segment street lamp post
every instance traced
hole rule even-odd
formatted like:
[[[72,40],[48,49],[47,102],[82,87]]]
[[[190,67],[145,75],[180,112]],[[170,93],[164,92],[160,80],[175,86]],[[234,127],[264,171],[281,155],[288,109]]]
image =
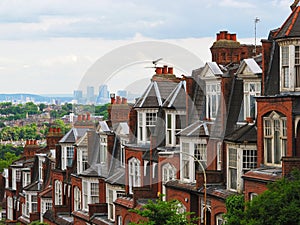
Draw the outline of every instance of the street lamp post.
[[[173,155],[177,153],[184,155],[186,155],[192,157],[200,166],[203,173],[204,182],[203,186],[204,194],[204,225],[206,225],[207,219],[207,214],[206,216],[207,208],[207,204],[206,206],[207,200],[207,182],[206,173],[205,169],[203,165],[199,159],[193,155],[185,152],[179,151],[167,152],[163,151],[165,152],[159,152],[158,154],[163,156],[172,155]]]

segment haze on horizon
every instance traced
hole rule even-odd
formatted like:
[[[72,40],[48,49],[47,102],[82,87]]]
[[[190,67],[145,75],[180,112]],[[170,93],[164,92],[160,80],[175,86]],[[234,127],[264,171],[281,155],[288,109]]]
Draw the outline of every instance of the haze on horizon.
[[[238,40],[242,43],[254,43],[254,18],[259,17],[261,21],[257,25],[257,40],[267,37],[270,30],[280,27],[290,13],[290,6],[294,0],[268,0],[264,1],[256,0],[199,0],[173,1],[167,0],[159,2],[140,0],[118,0],[114,1],[104,0],[89,0],[85,1],[75,0],[46,0],[42,1],[34,0],[25,1],[19,0],[2,0],[0,4],[0,73],[2,80],[0,84],[0,93],[66,94],[72,94],[73,90],[77,89],[81,80],[86,72],[96,60],[118,47],[138,42],[152,40],[175,44],[187,49],[199,57],[203,62],[210,61],[210,55],[209,48],[215,39],[215,34],[222,30],[237,34]],[[149,78],[153,72],[149,71]]]

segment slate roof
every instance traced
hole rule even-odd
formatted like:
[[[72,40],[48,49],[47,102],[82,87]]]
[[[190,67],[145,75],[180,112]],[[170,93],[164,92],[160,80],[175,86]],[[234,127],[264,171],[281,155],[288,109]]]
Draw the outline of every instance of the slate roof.
[[[212,122],[202,121],[197,121],[193,123],[176,134],[179,136],[192,137],[194,137],[209,136],[210,132],[210,129],[213,123]]]
[[[184,84],[182,80],[177,86],[171,93],[167,98],[163,104],[163,107],[168,108],[181,109],[185,109],[186,107],[186,94]]]
[[[247,124],[243,126],[242,126],[234,131],[234,132],[225,137],[225,141],[228,141],[238,143],[242,143],[246,142],[251,143],[256,143],[257,141],[257,128],[255,124]]]
[[[275,37],[276,39],[285,38],[300,37],[300,18],[299,16],[300,8],[298,5],[292,12],[290,15],[275,35]]]
[[[213,73],[215,75],[223,75],[223,73],[220,68],[216,62],[208,62],[206,63]]]
[[[237,74],[239,74],[243,72],[242,70],[247,66],[253,74],[257,74],[258,75],[262,74],[262,70],[261,68],[255,60],[256,59],[250,58],[246,59],[244,59],[241,64],[238,70],[237,69]]]
[[[106,178],[105,182],[109,183],[113,185],[114,184],[125,184],[125,168],[119,168],[113,171],[115,172],[110,176]]]
[[[282,172],[281,168],[265,167],[261,167],[263,168],[259,168],[251,170],[243,175],[243,179],[252,180],[268,183],[271,181],[275,181],[281,178],[282,176]]]
[[[144,93],[137,101],[134,106],[134,108],[157,108],[163,105],[163,104],[168,97],[176,87],[178,84],[177,82],[167,81],[158,81],[160,82],[155,81],[151,81],[150,85],[149,85]]]
[[[87,130],[89,130],[89,128],[74,128],[74,127],[58,142],[61,143],[75,143],[78,139],[84,135]]]

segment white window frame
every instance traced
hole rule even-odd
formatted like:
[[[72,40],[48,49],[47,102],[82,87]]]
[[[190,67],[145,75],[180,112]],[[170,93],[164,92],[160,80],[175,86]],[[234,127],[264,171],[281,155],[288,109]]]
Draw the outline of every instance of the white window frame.
[[[279,42],[280,48],[280,78],[281,76],[280,83],[280,89],[282,92],[289,91],[299,91],[300,89],[300,48],[299,43],[295,40],[296,41],[288,42]]]
[[[227,144],[227,160],[228,164],[227,169],[227,189],[240,193],[243,191],[243,187],[244,185],[242,177],[246,172],[252,169],[257,168],[257,147],[255,144],[243,145]],[[235,155],[236,159],[230,157],[234,156],[229,154],[233,151],[235,152]],[[232,180],[233,179],[232,174],[233,176],[233,172],[235,172],[236,176],[235,180]],[[235,185],[233,185],[232,181],[234,181]]]
[[[141,185],[141,161],[134,157],[128,160],[128,165],[129,183],[129,193],[132,194],[133,194],[133,187],[140,187]]]
[[[223,214],[224,213],[220,213],[216,215],[216,225],[222,225],[224,223]]]
[[[22,186],[25,187],[31,183],[31,176],[30,171],[22,171],[23,175],[22,173],[22,177],[23,181]]]
[[[168,181],[176,179],[176,175],[177,171],[174,165],[170,164],[171,163],[167,163],[162,166],[162,188],[163,200],[166,200],[166,189],[165,185]]]
[[[24,209],[23,214],[24,216],[29,218],[30,214],[30,213],[37,212],[38,209],[37,208],[38,206],[37,193],[25,192],[25,211]]]
[[[81,201],[81,189],[80,191],[79,187],[75,186],[74,189],[74,211],[77,211],[81,209],[82,208]]]
[[[217,170],[220,170],[218,171],[222,170],[222,163],[223,153],[222,142],[218,142],[217,145]]]
[[[17,182],[19,182],[21,178],[21,172],[20,168],[12,168],[12,190],[16,190],[17,186]]]
[[[220,81],[216,81],[214,82],[207,82],[206,85],[206,117],[211,119],[214,120],[216,119],[218,111],[220,105],[221,87]]]
[[[98,179],[83,179],[82,182],[82,208],[84,211],[88,211],[89,209],[88,205],[91,204],[99,203],[99,183]]]
[[[72,160],[74,155],[74,146],[72,145],[62,145],[62,153],[61,158],[62,166],[62,170],[64,170],[68,167],[66,166],[72,166],[68,163],[70,163],[72,164]]]
[[[40,221],[43,222],[43,216],[46,212],[47,210],[52,209],[52,200],[50,199],[41,199],[41,208]]]
[[[179,143],[179,138],[176,137],[176,134],[182,130],[184,127],[185,129],[186,120],[186,116],[185,118],[186,112],[184,111],[166,111],[166,119],[165,117],[166,123],[166,145],[169,146],[179,146],[180,142]],[[178,116],[180,120],[178,122]]]
[[[205,170],[207,162],[207,139],[205,138],[195,138],[191,139],[189,138],[187,139],[181,138],[181,142],[180,151],[182,151],[182,154],[180,154],[180,160],[182,167],[180,171],[180,179],[185,182],[196,182],[196,169],[201,165],[198,165],[198,161],[195,160],[195,158],[199,158],[197,159],[201,162]],[[201,146],[201,150],[200,154],[195,155],[195,146]],[[202,171],[202,168],[199,168],[200,171]]]
[[[80,174],[87,169],[88,165],[88,152],[86,148],[78,148],[77,151],[77,173]]]
[[[117,224],[118,225],[123,225],[122,218],[123,220],[122,215],[121,217],[120,215],[116,217],[118,218],[117,221],[118,221]]]
[[[99,159],[101,164],[105,164],[107,161],[108,147],[107,143],[108,137],[105,135],[100,135],[100,153],[99,155],[100,159]]]
[[[121,145],[120,148],[120,164],[124,169],[125,167],[125,155],[126,157],[125,153],[126,155],[125,150],[125,145],[126,145],[128,141],[124,139],[121,139],[120,144]]]
[[[55,194],[54,203],[56,205],[62,205],[62,182],[58,180],[55,180],[54,185],[55,191],[54,189]]]
[[[157,110],[154,110],[148,109],[146,110],[139,110],[138,113],[138,135],[138,142],[147,143],[151,142],[150,141],[151,132],[151,128],[153,128],[156,126],[157,116]]]
[[[286,155],[287,147],[287,118],[283,116],[281,116],[277,113],[273,111],[268,117],[264,117],[263,119],[264,137],[264,162],[266,165],[273,166],[281,166],[281,158]]]
[[[14,213],[13,206],[13,198],[10,196],[8,196],[7,199],[7,218],[8,220],[12,220],[14,219],[13,216],[13,211]]]
[[[255,98],[256,97],[261,95],[261,82],[259,81],[250,81],[246,80],[248,81],[244,81],[244,118],[246,121],[247,117],[254,118],[252,119],[256,118],[257,110],[257,106]]]
[[[228,189],[236,191],[238,188],[238,150],[235,148],[230,147],[228,150]],[[235,175],[235,178],[232,176]]]

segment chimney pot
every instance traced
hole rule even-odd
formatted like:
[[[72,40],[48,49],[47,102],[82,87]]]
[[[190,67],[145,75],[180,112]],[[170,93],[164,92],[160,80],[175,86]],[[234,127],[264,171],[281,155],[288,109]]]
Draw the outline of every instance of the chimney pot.
[[[56,128],[53,128],[53,133],[56,133]]]
[[[86,119],[86,115],[82,115],[82,120],[85,121]]]
[[[173,74],[173,67],[169,67],[168,70],[168,74]]]
[[[122,101],[120,96],[117,96],[116,99],[116,104],[121,104]]]
[[[57,133],[60,133],[61,132],[61,128],[57,128]]]
[[[161,67],[157,67],[155,71],[157,75],[158,74],[162,74],[162,68]]]
[[[53,128],[51,126],[49,129],[49,133],[52,133],[53,132]]]
[[[34,145],[37,145],[37,140],[34,140]]]
[[[164,65],[163,70],[163,74],[167,74],[168,72],[168,66],[166,65]]]
[[[90,121],[91,117],[90,113],[88,111],[87,113],[87,120]]]
[[[122,100],[122,104],[127,104],[127,98],[123,97]]]
[[[82,115],[78,115],[77,121],[81,121],[82,119]]]
[[[29,145],[29,140],[26,140],[26,145]]]
[[[231,40],[233,41],[237,41],[236,34],[231,34]]]

